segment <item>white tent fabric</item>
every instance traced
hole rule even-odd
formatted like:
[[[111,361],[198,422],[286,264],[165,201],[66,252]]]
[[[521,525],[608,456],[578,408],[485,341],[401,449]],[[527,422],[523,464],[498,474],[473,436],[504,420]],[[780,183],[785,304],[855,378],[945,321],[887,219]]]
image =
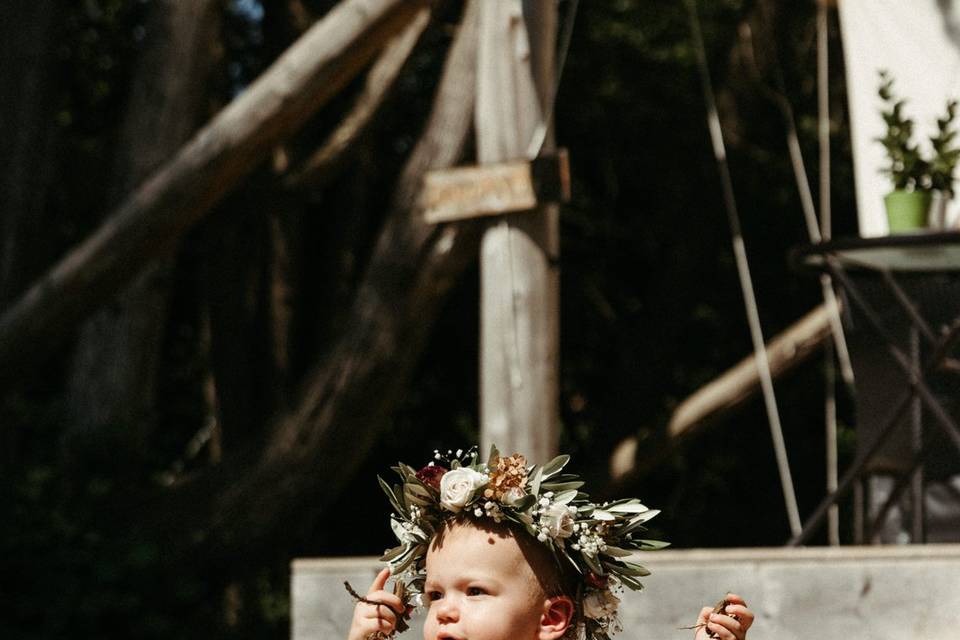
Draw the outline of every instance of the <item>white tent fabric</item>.
[[[879,172],[885,164],[884,149],[875,139],[884,134],[884,125],[879,112],[882,105],[877,93],[879,69],[887,69],[895,80],[894,88],[897,95],[907,100],[904,112],[915,120],[915,138],[929,152],[929,136],[936,131],[936,118],[944,113],[947,99],[960,97],[960,0],[838,0],[846,69],[860,235],[866,237],[887,235],[887,226],[882,197],[891,190],[888,177]],[[955,226],[960,216],[960,203],[956,199],[948,207],[945,226]]]

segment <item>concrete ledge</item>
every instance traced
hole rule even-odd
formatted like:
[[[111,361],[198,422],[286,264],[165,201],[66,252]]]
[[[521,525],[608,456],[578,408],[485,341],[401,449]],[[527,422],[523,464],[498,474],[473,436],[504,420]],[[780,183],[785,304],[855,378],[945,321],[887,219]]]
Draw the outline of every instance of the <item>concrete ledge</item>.
[[[778,640],[852,640],[862,638],[874,640],[955,640],[960,637],[960,544],[871,547],[670,550],[637,555],[637,559],[654,573],[643,581],[647,589],[638,593],[628,592],[621,607],[624,630],[617,638],[622,640],[692,638],[692,632],[677,629],[694,623],[700,606],[713,603],[729,590],[741,594],[758,615],[750,639],[774,638]],[[291,582],[292,640],[345,639],[352,614],[353,602],[342,586],[345,579],[359,590],[365,590],[381,565],[373,558],[294,559]],[[419,619],[403,637],[414,640],[423,636]]]

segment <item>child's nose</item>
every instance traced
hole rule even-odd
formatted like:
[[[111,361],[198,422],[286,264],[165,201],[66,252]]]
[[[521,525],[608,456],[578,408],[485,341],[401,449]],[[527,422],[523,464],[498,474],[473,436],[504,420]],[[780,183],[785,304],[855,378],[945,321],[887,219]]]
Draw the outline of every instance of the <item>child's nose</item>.
[[[459,607],[454,597],[447,595],[437,603],[437,618],[438,622],[457,622],[459,618]]]

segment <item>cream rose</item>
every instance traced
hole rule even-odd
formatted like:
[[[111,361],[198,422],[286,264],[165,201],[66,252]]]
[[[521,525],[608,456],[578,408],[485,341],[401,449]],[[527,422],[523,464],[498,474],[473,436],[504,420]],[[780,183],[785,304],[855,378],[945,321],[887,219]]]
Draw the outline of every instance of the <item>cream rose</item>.
[[[454,512],[459,512],[474,496],[479,488],[483,487],[488,481],[488,476],[466,467],[463,467],[446,472],[440,479],[440,502],[443,507]]]
[[[523,489],[519,487],[512,487],[505,492],[501,501],[506,505],[513,506],[527,495]]]
[[[573,535],[575,524],[575,518],[567,505],[555,503],[549,507],[542,513],[541,522],[546,529],[546,532],[549,537],[554,539],[561,538],[567,538]]]
[[[620,600],[607,589],[599,591],[592,591],[583,599],[583,613],[588,618],[597,619],[609,616],[616,613]]]

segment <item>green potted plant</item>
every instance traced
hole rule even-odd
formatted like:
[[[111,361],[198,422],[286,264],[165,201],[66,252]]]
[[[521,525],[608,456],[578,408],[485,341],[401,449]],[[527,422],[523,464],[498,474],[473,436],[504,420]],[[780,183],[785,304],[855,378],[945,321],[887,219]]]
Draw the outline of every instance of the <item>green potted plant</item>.
[[[945,117],[937,119],[937,133],[930,138],[933,151],[933,156],[929,170],[931,188],[935,191],[930,216],[936,222],[937,226],[943,226],[945,222],[945,212],[947,203],[956,195],[953,188],[954,172],[960,158],[960,147],[956,146],[957,131],[953,126],[957,113],[957,100],[950,100],[947,104]]]
[[[912,142],[914,121],[904,115],[903,110],[906,101],[895,96],[893,92],[893,79],[886,71],[881,70],[878,94],[885,104],[881,114],[886,125],[886,135],[877,139],[885,148],[889,163],[882,171],[891,178],[894,190],[884,197],[890,232],[895,233],[926,227],[931,195],[928,183],[928,164],[921,155],[918,146]]]
[[[880,82],[878,93],[886,106],[880,111],[887,128],[885,135],[876,139],[885,147],[889,164],[881,170],[891,178],[893,191],[884,197],[890,233],[910,232],[927,227],[932,201],[936,201],[934,217],[941,224],[947,202],[953,197],[953,172],[960,159],[960,150],[956,143],[957,131],[953,126],[957,112],[957,100],[948,101],[945,116],[937,120],[937,134],[930,137],[933,157],[927,160],[913,141],[914,121],[902,112],[906,101],[896,97],[893,91],[893,78],[885,71],[880,71]]]

